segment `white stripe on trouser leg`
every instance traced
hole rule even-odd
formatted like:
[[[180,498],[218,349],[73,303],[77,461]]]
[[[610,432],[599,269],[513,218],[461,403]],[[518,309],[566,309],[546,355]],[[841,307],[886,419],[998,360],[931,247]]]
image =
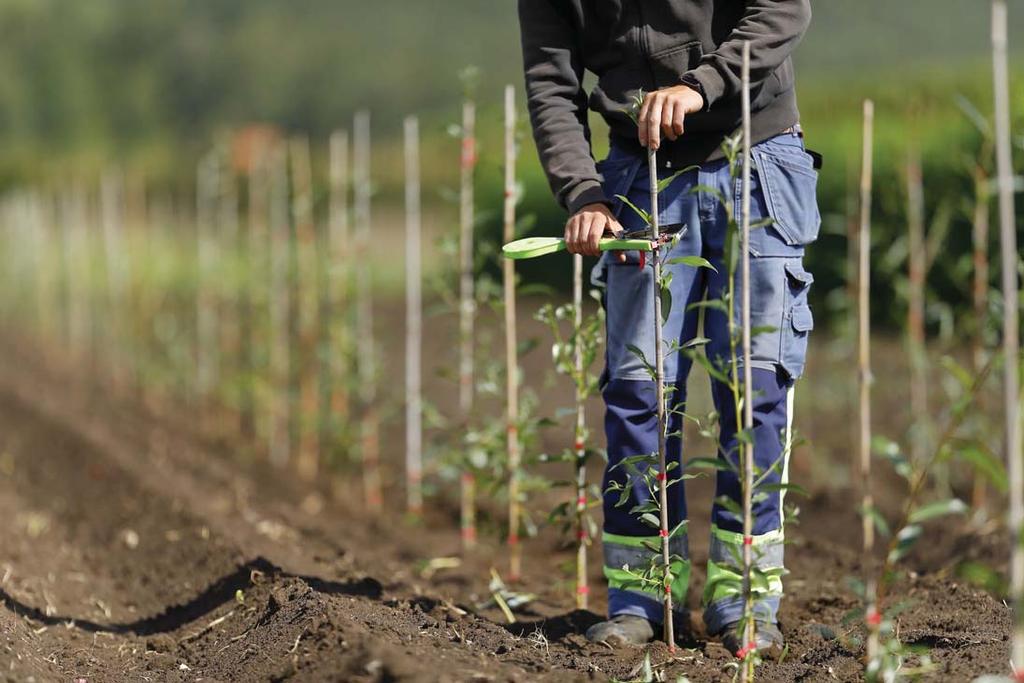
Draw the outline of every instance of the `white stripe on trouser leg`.
[[[795,398],[795,382],[787,388],[786,403],[786,425],[784,438],[783,455],[783,468],[781,478],[781,482],[784,488],[789,482],[789,467],[790,459],[793,443],[793,429],[792,429]],[[785,513],[784,508],[784,504],[786,489],[782,488],[780,492],[779,508],[780,520],[780,529],[784,529]]]

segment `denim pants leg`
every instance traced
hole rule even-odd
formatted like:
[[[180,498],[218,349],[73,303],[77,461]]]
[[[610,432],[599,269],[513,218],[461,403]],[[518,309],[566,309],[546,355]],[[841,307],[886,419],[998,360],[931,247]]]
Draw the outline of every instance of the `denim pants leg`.
[[[802,266],[804,246],[816,237],[819,222],[815,196],[816,173],[799,137],[786,133],[754,146],[752,221],[770,217],[772,223],[751,233],[751,320],[758,333],[753,341],[752,370],[755,394],[754,465],[765,474],[765,483],[782,483],[787,475],[794,380],[801,375],[812,318],[806,299],[812,278]],[[604,530],[605,573],[609,583],[609,615],[632,614],[662,622],[661,594],[637,584],[623,567],[647,567],[661,542],[657,532],[629,511],[649,498],[645,485],[629,478],[620,463],[628,457],[657,451],[657,426],[654,383],[644,362],[654,359],[653,270],[634,252],[624,263],[605,255],[595,277],[606,286],[607,330],[607,364],[603,395],[607,406],[605,424],[609,461],[605,475]],[[729,212],[714,192],[693,192],[696,186],[715,189],[738,213],[739,185],[725,161],[716,161],[677,177],[659,196],[661,225],[684,224],[680,238],[662,254],[666,261],[678,256],[698,255],[710,260],[716,270],[673,264],[664,265],[671,278],[671,307],[661,330],[665,342],[683,344],[697,336],[702,310],[707,359],[720,368],[731,368],[727,316],[718,309],[692,306],[702,300],[720,298],[728,287],[724,254]],[[743,606],[726,587],[739,569],[737,548],[742,549],[742,520],[719,504],[714,507],[708,583],[704,590],[705,620],[712,634],[737,621]],[[770,577],[767,588],[758,594],[757,612],[763,619],[775,621],[782,588],[782,493],[775,491],[759,497],[755,509],[755,556],[758,567]],[[601,168],[609,195],[622,194],[641,209],[649,209],[647,166],[615,150]],[[671,553],[683,559],[673,569],[672,595],[679,612],[683,613],[690,568],[687,549],[685,493],[681,481],[669,488],[669,528],[680,527],[670,540]],[[712,382],[712,392],[721,427],[720,457],[736,458],[736,423],[731,394],[721,383]],[[666,391],[674,412],[685,409],[685,385],[692,361],[678,352],[665,355]],[[669,427],[668,458],[671,463],[682,459],[681,416],[673,413]],[[733,473],[721,471],[716,478],[717,496],[740,499],[739,483]],[[618,217],[627,230],[643,227],[642,220],[628,207],[618,207]],[[622,506],[615,485],[629,489],[628,501]]]

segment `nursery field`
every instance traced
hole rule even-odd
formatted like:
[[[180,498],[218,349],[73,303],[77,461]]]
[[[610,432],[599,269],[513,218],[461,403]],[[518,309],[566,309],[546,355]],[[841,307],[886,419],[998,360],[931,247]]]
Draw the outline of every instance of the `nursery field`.
[[[1,527],[0,654],[5,681],[232,680],[445,681],[644,680],[643,650],[589,645],[579,633],[603,614],[603,590],[596,590],[589,610],[574,610],[570,565],[576,551],[549,528],[525,544],[522,581],[516,589],[537,594],[510,624],[496,607],[487,605],[489,569],[503,570],[503,547],[484,533],[480,546],[453,568],[438,560],[460,556],[456,507],[439,498],[421,523],[411,523],[397,510],[370,515],[353,480],[325,478],[312,486],[288,479],[264,462],[240,460],[238,444],[204,433],[190,414],[166,405],[146,405],[134,396],[114,394],[62,358],[62,350],[4,334],[0,386],[0,514],[11,521]],[[798,397],[797,424],[808,440],[795,453],[793,480],[807,487],[786,556],[790,568],[781,623],[791,647],[785,660],[758,668],[762,680],[861,681],[861,651],[847,639],[858,627],[843,620],[858,602],[846,582],[861,571],[857,500],[849,488],[828,483],[844,479],[851,455],[847,406],[820,398],[850,374],[842,343],[820,339],[811,354],[811,378]],[[898,621],[902,640],[928,648],[936,664],[933,680],[957,681],[1004,670],[1011,613],[1004,602],[961,577],[965,563],[976,559],[1005,569],[1005,546],[998,522],[979,517],[932,523],[891,595],[908,604]],[[649,648],[654,680],[731,681],[729,653],[699,632],[698,595],[690,588],[695,630],[671,658],[661,643]],[[899,343],[880,339],[879,429],[904,428],[906,392]],[[711,487],[701,479],[690,482],[695,585],[701,585]],[[879,506],[895,513],[905,496],[901,481],[893,475],[878,482]],[[429,322],[427,357],[444,358],[449,320]],[[393,434],[383,440],[388,465],[399,467],[402,436]],[[565,386],[544,401],[549,406],[572,397]],[[528,378],[541,376],[542,353],[526,369]],[[387,481],[387,501],[399,500],[398,482]],[[397,359],[401,349],[391,342],[384,357]]]
[[[609,204],[629,231],[600,241],[610,275],[592,280],[596,259],[565,253],[565,212],[555,204],[531,136],[512,4],[442,3],[247,0],[0,3],[0,271],[0,682],[213,681],[613,681],[617,683],[799,681],[1024,683],[1024,410],[1020,336],[1024,177],[1023,15],[1014,4],[923,0],[815,3],[812,31],[798,53],[800,125],[752,140],[765,71],[750,40],[737,38],[736,131],[720,140],[721,157],[681,171],[651,144],[644,161],[618,152],[597,166]],[[609,615],[610,611],[646,607],[635,647],[585,633]],[[642,129],[645,116],[688,88],[661,86],[657,66],[625,112]],[[608,125],[594,120],[586,136],[596,160],[608,153]],[[647,57],[675,71],[691,42]],[[605,213],[581,210],[583,232]],[[673,372],[692,367],[683,396]],[[705,628],[704,602],[723,615]]]

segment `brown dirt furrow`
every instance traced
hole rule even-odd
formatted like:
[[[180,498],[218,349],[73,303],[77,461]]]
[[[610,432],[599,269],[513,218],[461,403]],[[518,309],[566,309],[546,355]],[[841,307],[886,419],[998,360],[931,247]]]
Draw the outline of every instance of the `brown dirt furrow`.
[[[603,610],[599,589],[591,612],[573,611],[562,566],[571,555],[550,529],[529,543],[522,589],[538,596],[510,625],[495,608],[484,607],[490,567],[502,568],[501,547],[487,541],[458,567],[433,573],[422,571],[428,559],[459,554],[449,506],[439,506],[419,525],[394,515],[368,516],[352,483],[325,478],[310,487],[239,454],[237,442],[212,440],[178,414],[154,414],[133,397],[114,395],[66,369],[43,369],[37,353],[7,342],[2,349],[12,361],[0,369],[0,516],[10,521],[0,527],[0,680],[177,681],[582,681],[637,678],[645,650],[590,645],[579,635]],[[794,529],[786,563],[792,568],[781,618],[791,648],[784,663],[767,663],[758,674],[765,681],[854,681],[860,677],[859,651],[847,642],[843,617],[857,605],[845,582],[859,571],[857,506],[849,493],[828,490],[802,502],[801,524]],[[958,557],[996,558],[998,537],[947,524],[928,529],[929,542],[908,564],[916,572],[897,586],[892,599],[910,601],[900,623],[904,640],[929,647],[940,667],[933,679],[957,681],[1004,668],[1010,611],[998,600],[955,579],[950,569]],[[668,680],[683,674],[693,681],[729,681],[731,660],[719,644],[707,641],[697,628],[687,646],[672,660],[660,643],[646,649],[654,666]],[[704,527],[695,526],[692,549],[695,569],[690,604],[696,610],[707,550]],[[692,509],[704,509],[711,498],[706,481],[692,487]],[[592,566],[596,586],[601,567]],[[896,488],[886,499],[899,502]]]

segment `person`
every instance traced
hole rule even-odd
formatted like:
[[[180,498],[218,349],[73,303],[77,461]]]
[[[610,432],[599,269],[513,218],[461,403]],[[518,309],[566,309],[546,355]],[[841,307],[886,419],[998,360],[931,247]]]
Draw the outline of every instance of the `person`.
[[[537,149],[555,197],[570,216],[563,232],[570,252],[598,257],[601,236],[644,230],[645,221],[623,198],[642,211],[650,208],[645,147],[656,150],[658,177],[669,182],[659,196],[660,222],[675,234],[664,250],[672,304],[661,331],[669,347],[694,341],[703,318],[704,359],[679,351],[665,354],[666,393],[672,405],[668,428],[668,457],[679,462],[687,376],[695,358],[715,371],[732,369],[727,308],[700,302],[723,299],[728,289],[724,252],[730,213],[739,216],[739,179],[722,146],[741,126],[741,58],[743,42],[749,40],[752,149],[751,222],[757,226],[750,238],[754,460],[763,480],[753,505],[754,535],[746,540],[737,505],[742,491],[732,468],[718,469],[703,606],[705,626],[734,654],[741,648],[742,597],[736,593],[744,541],[753,543],[755,563],[766,580],[755,583],[756,648],[780,650],[784,642],[777,615],[782,594],[784,495],[791,444],[794,381],[803,373],[809,332],[814,325],[807,294],[813,279],[802,263],[806,247],[819,233],[816,156],[804,149],[791,55],[811,21],[810,0],[518,0],[528,106]],[[608,460],[604,478],[603,570],[608,581],[608,619],[587,630],[592,641],[647,642],[663,627],[662,588],[636,581],[635,570],[649,566],[660,545],[659,533],[630,512],[650,498],[645,484],[619,465],[624,458],[658,452],[655,388],[645,362],[654,357],[653,270],[638,252],[607,252],[594,268],[592,280],[604,289],[607,327],[606,366],[602,380]],[[688,628],[686,597],[690,569],[683,484],[680,480],[669,488],[670,549],[673,555],[671,591],[677,628]],[[728,385],[712,379],[711,388],[719,426],[719,457],[737,459],[737,418]],[[610,153],[598,164],[592,155],[588,109],[601,115],[609,127]],[[715,269],[670,262],[676,256],[705,257]],[[598,77],[589,95],[584,86],[585,71]],[[630,489],[627,504],[618,505],[622,486]],[[639,112],[630,109],[639,96]]]

